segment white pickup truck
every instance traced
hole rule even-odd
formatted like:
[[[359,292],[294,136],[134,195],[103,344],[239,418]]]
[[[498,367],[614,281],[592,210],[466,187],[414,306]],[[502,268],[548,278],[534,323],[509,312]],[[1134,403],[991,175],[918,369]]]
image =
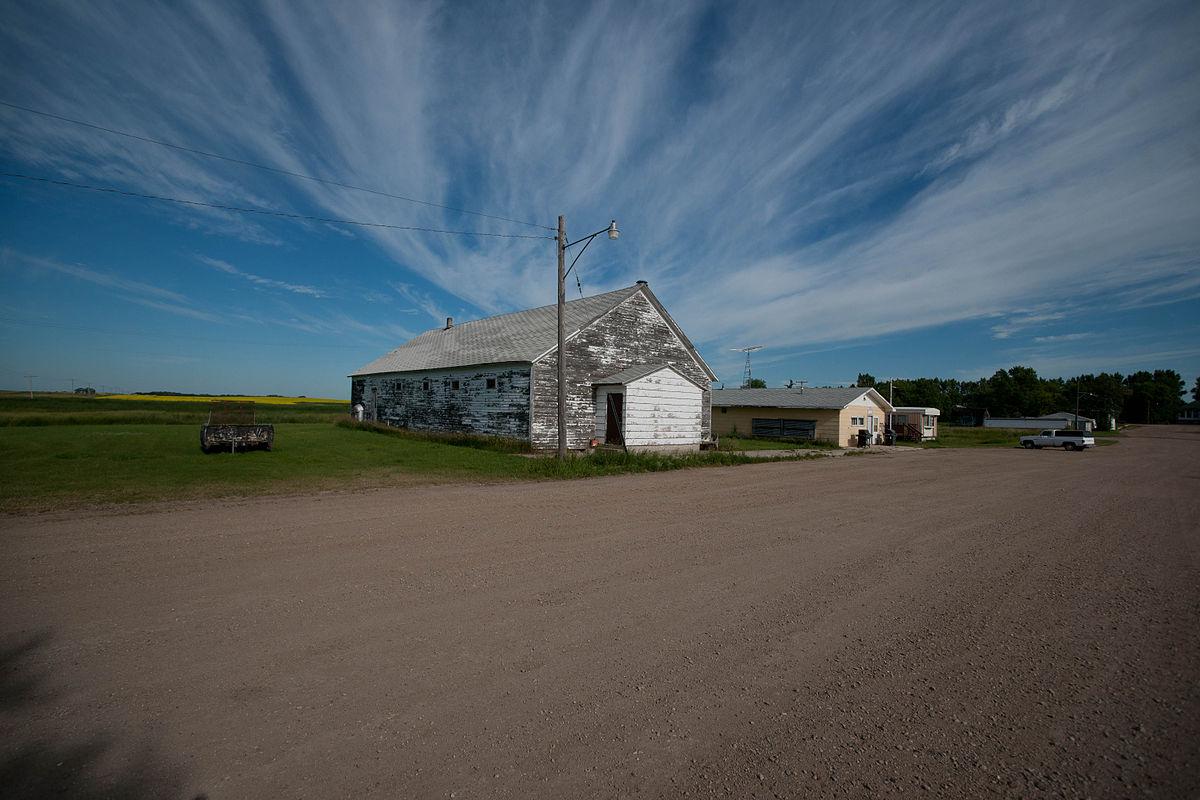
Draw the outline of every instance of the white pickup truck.
[[[1021,446],[1027,449],[1040,449],[1044,447],[1062,447],[1066,450],[1080,450],[1095,446],[1095,440],[1092,434],[1084,431],[1072,430],[1043,430],[1039,434],[1019,437]]]

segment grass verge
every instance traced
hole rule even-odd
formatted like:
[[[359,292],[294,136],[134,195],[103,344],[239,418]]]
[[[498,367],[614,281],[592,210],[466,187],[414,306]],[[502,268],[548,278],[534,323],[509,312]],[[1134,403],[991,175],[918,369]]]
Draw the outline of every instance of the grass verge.
[[[991,428],[971,428],[948,426],[939,426],[938,439],[921,443],[900,441],[899,445],[931,449],[989,447],[1018,447],[1021,436],[1033,434],[1039,432],[1034,430]],[[1097,446],[1117,444],[1116,432],[1096,433]]]
[[[204,455],[199,449],[199,427],[179,425],[113,425],[12,426],[0,428],[0,511],[13,512],[144,501],[294,493],[324,489],[458,482],[490,482],[576,478],[821,457],[815,454],[764,460],[725,451],[678,456],[602,452],[561,462],[548,458],[531,458],[466,442],[451,443],[405,432],[382,435],[374,430],[347,425],[295,423],[277,428],[274,450]]]

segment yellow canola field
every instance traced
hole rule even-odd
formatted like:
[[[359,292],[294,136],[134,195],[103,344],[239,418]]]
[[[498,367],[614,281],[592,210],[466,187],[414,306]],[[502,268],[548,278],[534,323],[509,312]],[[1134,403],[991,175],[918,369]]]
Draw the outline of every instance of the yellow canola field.
[[[96,395],[105,399],[130,400],[153,400],[169,402],[173,401],[202,402],[217,400],[239,402],[251,401],[256,403],[284,405],[311,403],[334,404],[346,404],[349,400],[339,399],[255,396],[218,396],[157,395],[114,394]]]

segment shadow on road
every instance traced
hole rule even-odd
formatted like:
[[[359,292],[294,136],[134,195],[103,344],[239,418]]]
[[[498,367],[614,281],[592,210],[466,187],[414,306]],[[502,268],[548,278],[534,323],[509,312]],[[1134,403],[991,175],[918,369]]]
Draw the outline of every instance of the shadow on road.
[[[0,642],[0,762],[0,786],[6,799],[72,798],[76,800],[139,800],[183,798],[184,775],[146,743],[114,758],[119,742],[111,733],[73,729],[70,716],[55,714],[52,735],[33,723],[54,704],[57,695],[48,687],[49,670],[38,666],[38,652],[52,640],[51,632],[42,631],[15,642],[11,636]],[[194,800],[204,800],[204,794],[189,796]]]

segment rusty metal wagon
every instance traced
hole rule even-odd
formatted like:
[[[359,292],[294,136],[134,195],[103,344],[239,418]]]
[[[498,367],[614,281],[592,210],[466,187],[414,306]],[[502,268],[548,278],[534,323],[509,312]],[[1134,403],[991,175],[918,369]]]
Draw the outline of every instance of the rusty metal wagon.
[[[274,429],[272,424],[256,424],[254,402],[214,401],[210,410],[208,422],[201,427],[200,442],[203,452],[208,453],[228,450],[233,453],[239,450],[255,449],[272,450],[274,438]]]

